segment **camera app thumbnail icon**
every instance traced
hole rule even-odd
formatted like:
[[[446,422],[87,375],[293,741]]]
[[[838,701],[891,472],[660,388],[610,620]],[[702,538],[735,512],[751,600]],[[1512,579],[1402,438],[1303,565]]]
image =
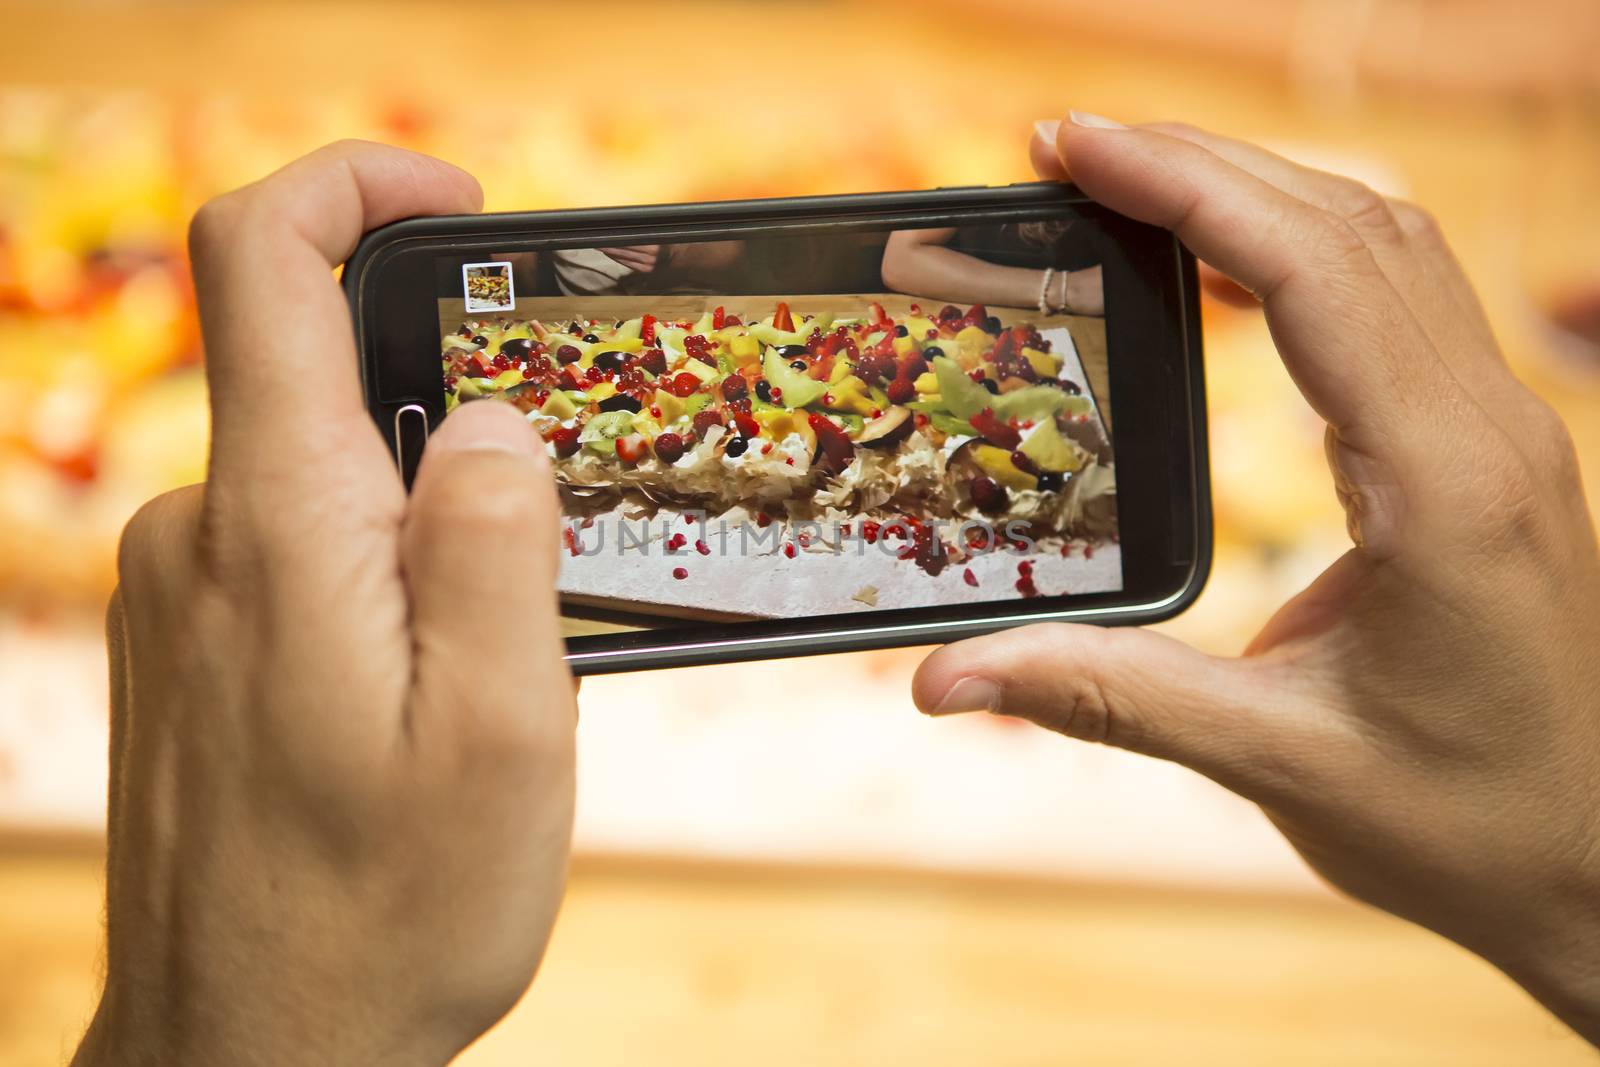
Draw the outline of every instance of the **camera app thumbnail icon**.
[[[500,261],[463,265],[465,304],[467,312],[513,311],[515,305],[511,262]]]

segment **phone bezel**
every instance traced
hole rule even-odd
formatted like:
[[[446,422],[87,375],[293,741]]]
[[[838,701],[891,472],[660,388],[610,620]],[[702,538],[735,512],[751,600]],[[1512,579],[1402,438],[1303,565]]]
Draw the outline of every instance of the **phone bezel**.
[[[367,234],[345,266],[343,283],[352,308],[364,395],[408,485],[419,457],[406,454],[388,424],[400,409],[421,404],[433,426],[443,417],[443,385],[438,361],[408,359],[406,354],[437,349],[438,329],[434,261],[437,256],[525,248],[664,242],[843,228],[866,230],[1042,218],[1056,213],[1094,219],[1106,276],[1114,445],[1118,458],[1119,523],[1123,533],[1124,586],[1122,591],[795,619],[699,624],[572,639],[565,658],[576,675],[945,642],[1040,620],[1142,625],[1178,614],[1198,596],[1210,571],[1212,536],[1197,282],[1194,259],[1169,232],[1110,214],[1073,188],[1056,183],[1019,183],[1012,186],[406,219]]]

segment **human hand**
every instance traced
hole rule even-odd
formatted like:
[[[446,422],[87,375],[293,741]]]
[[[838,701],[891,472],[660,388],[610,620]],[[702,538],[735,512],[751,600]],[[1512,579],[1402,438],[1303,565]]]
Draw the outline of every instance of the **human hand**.
[[[663,246],[655,244],[633,246],[603,247],[598,250],[620,264],[637,273],[649,273],[655,270],[658,265],[670,259],[670,255],[663,251]]]
[[[423,156],[370,144],[339,143],[203,207],[190,230],[214,421],[208,482],[149,503],[126,529],[107,627],[113,678],[106,989],[76,1063],[444,1063],[502,1016],[525,990],[539,963],[562,896],[572,819],[575,704],[556,626],[557,507],[548,457],[533,430],[506,404],[468,404],[447,419],[428,444],[409,500],[361,396],[349,309],[330,268],[348,256],[363,231],[405,216],[480,210],[482,193],[470,175]],[[516,560],[516,579],[472,561]]]
[[[1386,200],[1356,182],[1299,166],[1251,145],[1180,126],[1117,128],[1079,117],[1036,135],[1031,152],[1043,177],[1067,177],[1111,210],[1174,230],[1193,252],[1259,297],[1284,363],[1310,405],[1327,423],[1326,452],[1354,547],[1275,614],[1239,659],[1213,657],[1151,632],[1049,624],[958,643],[931,654],[913,680],[917,706],[936,714],[984,709],[1025,718],[1062,733],[1182,763],[1257,803],[1313,868],[1344,892],[1439,932],[1494,962],[1592,1042],[1600,1041],[1600,792],[1600,563],[1571,439],[1558,416],[1510,373],[1471,288],[1430,217],[1412,205]]]

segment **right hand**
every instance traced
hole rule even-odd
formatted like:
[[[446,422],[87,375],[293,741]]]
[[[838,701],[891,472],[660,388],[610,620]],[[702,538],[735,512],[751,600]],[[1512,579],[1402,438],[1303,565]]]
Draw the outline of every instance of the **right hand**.
[[[1442,933],[1499,966],[1593,1043],[1600,1038],[1600,562],[1574,449],[1562,420],[1510,373],[1468,282],[1428,214],[1346,179],[1304,168],[1254,146],[1177,125],[1123,129],[1086,118],[1036,135],[1031,154],[1043,177],[1070,178],[1088,195],[1126,216],[1172,229],[1195,254],[1259,297],[1285,365],[1311,407],[1327,422],[1326,453],[1354,547],[1269,621],[1240,658],[1213,657],[1146,630],[1046,625],[961,642],[933,653],[913,681],[918,706],[935,714],[981,709],[1023,717],[1056,731],[1183,763],[1257,803],[1317,872],[1351,895]]]

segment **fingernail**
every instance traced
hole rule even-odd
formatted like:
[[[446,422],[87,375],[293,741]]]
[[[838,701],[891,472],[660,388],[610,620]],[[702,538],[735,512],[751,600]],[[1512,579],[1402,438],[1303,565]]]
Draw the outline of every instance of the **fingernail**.
[[[999,687],[990,680],[980,677],[966,677],[957,681],[934,708],[929,711],[930,716],[980,711],[994,712],[999,709],[1001,696]]]
[[[1057,139],[1060,123],[1060,119],[1039,119],[1034,124],[1035,134],[1044,144],[1054,145]]]
[[[1124,130],[1129,128],[1123,124],[1096,114],[1071,110],[1068,117],[1072,123],[1083,127],[1113,130]]]
[[[537,437],[520,412],[509,404],[481,401],[463,405],[450,414],[433,434],[428,443],[429,449],[463,451],[469,450],[500,451],[519,455],[542,454]]]

